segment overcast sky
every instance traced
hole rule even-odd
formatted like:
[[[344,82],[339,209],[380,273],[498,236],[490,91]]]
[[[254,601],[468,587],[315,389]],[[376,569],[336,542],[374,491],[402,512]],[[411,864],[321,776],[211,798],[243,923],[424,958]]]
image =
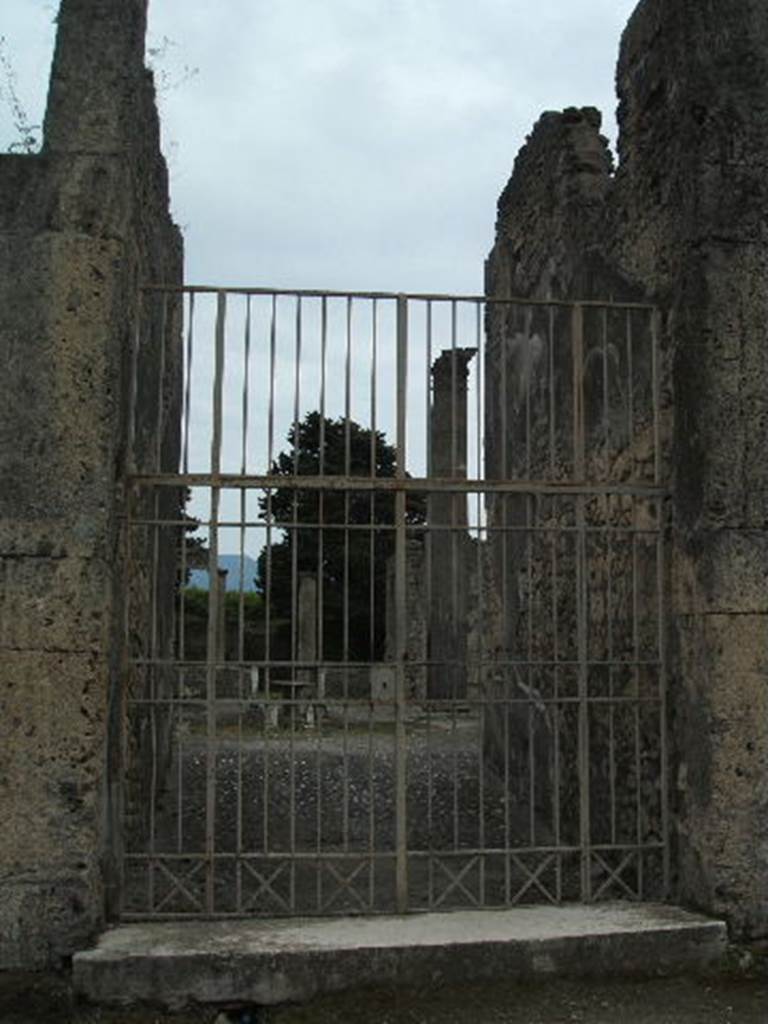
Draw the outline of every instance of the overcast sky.
[[[185,232],[188,282],[309,287],[481,292],[482,265],[492,240],[496,200],[508,177],[514,156],[540,112],[570,105],[596,105],[604,111],[606,134],[613,136],[613,79],[619,36],[636,0],[269,0],[152,0],[149,46],[158,50],[170,38],[159,64],[165,81],[161,99],[165,145],[172,171],[173,209]],[[0,31],[17,77],[17,90],[33,124],[42,118],[53,35],[54,0],[2,0]],[[0,103],[0,150],[15,140],[6,102]],[[185,78],[185,66],[198,71]]]
[[[482,293],[484,260],[493,241],[496,201],[509,176],[515,155],[541,111],[588,104],[603,110],[606,135],[614,137],[614,72],[620,34],[636,0],[253,0],[152,0],[148,45],[159,88],[165,150],[171,170],[173,212],[185,235],[187,283],[386,291]],[[16,142],[7,90],[9,61],[18,95],[32,125],[42,121],[54,32],[55,0],[0,0],[4,63],[0,70],[0,151]],[[339,308],[336,327],[329,330],[327,395],[320,399],[318,310],[306,309],[300,399],[296,399],[291,311],[279,323],[274,431],[276,447],[283,443],[294,416],[322,406],[330,416],[344,413],[345,335]],[[375,415],[369,381],[368,327],[357,325],[351,416],[394,437],[395,405],[393,326],[382,325]],[[408,469],[416,476],[426,472],[429,364],[451,332],[438,324],[434,349],[410,333]],[[251,409],[248,421],[249,472],[266,472],[270,461],[268,439],[268,324],[255,308]],[[206,469],[210,453],[212,305],[197,330],[201,346],[192,376],[190,469]],[[242,455],[241,382],[229,373],[241,357],[243,333],[232,312],[228,326],[223,468],[238,472]],[[470,476],[482,474],[482,458],[477,415],[470,425]],[[480,356],[469,371],[479,407]],[[193,495],[192,511],[203,517],[208,495]],[[468,323],[459,329],[465,344],[478,344]],[[255,557],[263,541],[255,536],[246,546]]]

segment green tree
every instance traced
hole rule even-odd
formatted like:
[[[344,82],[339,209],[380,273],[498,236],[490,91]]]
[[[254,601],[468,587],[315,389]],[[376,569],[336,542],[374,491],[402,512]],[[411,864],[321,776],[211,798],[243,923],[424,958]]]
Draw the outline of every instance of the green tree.
[[[299,573],[316,575],[322,607],[322,657],[326,660],[373,660],[382,657],[386,632],[386,588],[387,564],[394,552],[395,495],[390,492],[303,489],[299,487],[281,487],[260,499],[261,515],[281,536],[263,549],[259,558],[259,583],[274,618],[283,620],[284,628],[273,637],[275,658],[291,657],[291,627],[296,611]],[[279,454],[271,468],[272,474],[288,477],[320,476],[394,477],[397,453],[380,431],[372,431],[351,420],[322,418],[318,412],[311,412],[287,434],[288,448]],[[421,495],[408,495],[406,521],[412,525],[425,521],[425,503]]]
[[[242,623],[242,655],[245,660],[262,660],[265,652],[264,633],[265,629],[263,596],[252,592],[228,592],[225,596],[226,653],[228,658],[239,660]],[[207,656],[209,589],[186,586],[183,592],[183,602],[179,601],[179,612],[183,606],[184,627],[184,658],[189,661],[204,661]],[[180,615],[177,619],[177,633],[180,640]]]

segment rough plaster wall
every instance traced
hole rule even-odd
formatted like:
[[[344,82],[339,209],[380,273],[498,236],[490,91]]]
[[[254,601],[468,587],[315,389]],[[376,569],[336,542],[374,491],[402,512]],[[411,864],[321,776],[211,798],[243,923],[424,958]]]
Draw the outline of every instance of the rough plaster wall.
[[[489,294],[654,299],[665,312],[661,384],[665,477],[671,482],[670,704],[673,751],[673,792],[679,896],[687,902],[727,916],[735,933],[754,937],[768,933],[768,554],[765,531],[768,518],[768,346],[765,339],[765,310],[768,306],[768,131],[768,10],[762,0],[647,0],[639,5],[625,32],[617,75],[620,103],[619,168],[612,180],[595,113],[587,110],[544,115],[517,161],[511,181],[500,198],[497,240],[486,270]],[[497,401],[487,427],[498,436],[500,412]]]
[[[103,920],[110,790],[107,765],[120,743],[107,744],[110,704],[115,705],[124,568],[117,516],[120,479],[125,460],[127,377],[137,286],[146,279],[180,281],[182,244],[168,214],[166,170],[159,151],[153,87],[142,61],[147,0],[62,0],[43,151],[39,157],[0,157],[0,414],[0,807],[0,967],[50,965],[86,943]],[[154,422],[153,394],[142,396],[142,418]],[[162,447],[170,458],[175,444],[171,430]],[[121,726],[118,720],[111,731],[118,741]]]

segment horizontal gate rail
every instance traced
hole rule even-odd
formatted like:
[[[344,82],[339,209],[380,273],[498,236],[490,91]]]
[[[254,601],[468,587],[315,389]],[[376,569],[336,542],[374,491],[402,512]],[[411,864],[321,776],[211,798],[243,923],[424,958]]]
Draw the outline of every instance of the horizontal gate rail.
[[[142,286],[142,292],[166,295],[218,295],[314,298],[323,298],[406,301],[440,303],[465,303],[472,304],[571,309],[575,308],[594,309],[610,308],[620,311],[636,311],[655,313],[658,308],[648,303],[593,299],[572,300],[549,298],[497,297],[472,294],[422,293],[378,291],[347,291],[316,289],[284,289],[268,287],[257,287],[202,285],[149,285]]]
[[[584,481],[513,480],[434,478],[408,478],[404,480],[384,477],[351,477],[298,475],[294,477],[196,473],[182,474],[147,474],[135,473],[130,478],[132,486],[189,487],[216,487],[238,489],[280,489],[292,486],[299,490],[330,491],[370,491],[419,493],[426,492],[477,494],[482,493],[565,496],[592,495],[640,495],[650,497],[663,497],[667,492],[665,488],[651,484],[591,483]]]

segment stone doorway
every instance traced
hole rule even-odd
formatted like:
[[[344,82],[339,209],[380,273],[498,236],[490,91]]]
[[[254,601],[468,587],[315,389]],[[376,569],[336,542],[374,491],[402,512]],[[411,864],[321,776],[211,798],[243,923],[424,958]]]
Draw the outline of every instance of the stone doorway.
[[[159,448],[131,467],[126,535],[130,561],[149,570],[131,574],[125,616],[123,763],[141,766],[123,777],[120,840],[120,917],[127,918],[375,913],[502,907],[526,903],[664,898],[669,884],[666,727],[665,570],[659,423],[657,314],[648,305],[493,299],[484,297],[192,288],[146,290],[134,354],[134,395],[158,382],[141,377],[144,358],[177,323],[185,348],[183,408],[156,403],[182,444],[180,465],[170,472]],[[133,420],[134,451],[147,426]]]

